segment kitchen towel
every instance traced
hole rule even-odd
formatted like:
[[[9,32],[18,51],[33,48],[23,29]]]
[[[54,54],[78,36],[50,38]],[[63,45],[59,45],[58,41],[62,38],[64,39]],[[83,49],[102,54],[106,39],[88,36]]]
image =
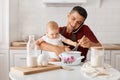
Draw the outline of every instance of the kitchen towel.
[[[81,68],[81,69],[85,76],[89,77],[93,77],[91,78],[96,77],[102,76],[107,77],[113,76],[106,70],[112,67],[111,66],[107,64],[104,64],[104,67],[94,67],[89,63],[91,62],[87,62],[83,64]]]

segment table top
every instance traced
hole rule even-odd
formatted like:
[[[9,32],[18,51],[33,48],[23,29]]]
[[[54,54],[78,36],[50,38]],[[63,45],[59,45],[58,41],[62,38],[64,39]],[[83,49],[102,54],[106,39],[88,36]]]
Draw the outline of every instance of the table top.
[[[102,76],[91,78],[93,77],[86,77],[81,70],[81,65],[76,65],[78,66],[66,66],[73,69],[74,70],[71,70],[59,69],[46,72],[39,73],[28,75],[20,75],[10,72],[9,75],[12,80],[120,80],[120,72],[113,68],[109,68],[107,71],[113,76],[107,77],[103,77],[105,76],[100,77]],[[57,64],[59,64],[58,62]]]

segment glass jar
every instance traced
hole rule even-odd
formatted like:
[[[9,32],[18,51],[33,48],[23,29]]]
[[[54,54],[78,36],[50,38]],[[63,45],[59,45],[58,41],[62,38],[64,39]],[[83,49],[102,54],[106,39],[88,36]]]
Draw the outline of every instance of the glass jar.
[[[29,35],[29,39],[27,45],[27,57],[26,64],[27,62],[27,67],[36,67],[37,65],[37,45],[33,43],[35,42],[34,38],[34,35]]]
[[[103,67],[104,65],[104,48],[102,47],[91,47],[91,65],[94,67]]]

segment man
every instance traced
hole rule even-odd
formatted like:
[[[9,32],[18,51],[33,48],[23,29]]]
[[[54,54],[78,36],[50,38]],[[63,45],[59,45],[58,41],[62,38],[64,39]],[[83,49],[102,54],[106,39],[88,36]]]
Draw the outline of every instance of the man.
[[[79,6],[75,6],[68,15],[67,17],[68,19],[67,25],[63,27],[60,27],[60,33],[65,37],[74,41],[78,42],[79,44],[79,46],[77,50],[82,52],[81,55],[85,56],[85,58],[81,61],[83,62],[85,61],[88,50],[90,47],[95,46],[101,46],[101,45],[97,39],[94,34],[87,25],[84,25],[84,22],[87,17],[87,13],[85,9]],[[57,46],[49,44],[45,42],[41,42],[43,43],[39,44],[39,47],[44,50],[55,52],[57,55],[63,52],[66,46]],[[72,50],[73,48],[73,47],[69,45]]]

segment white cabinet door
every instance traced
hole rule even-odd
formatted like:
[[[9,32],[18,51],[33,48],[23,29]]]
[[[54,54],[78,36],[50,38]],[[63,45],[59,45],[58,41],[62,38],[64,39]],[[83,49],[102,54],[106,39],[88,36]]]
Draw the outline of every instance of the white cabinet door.
[[[105,50],[104,53],[104,62],[111,65],[111,51],[109,50]],[[90,61],[91,55],[91,50],[89,50],[87,54],[87,61]]]
[[[0,49],[2,50],[10,48],[9,47],[9,0],[0,0]]]
[[[26,50],[10,50],[10,67],[17,66],[21,66],[26,65]]]
[[[10,67],[17,66],[22,66],[26,65],[26,57],[27,53],[26,52],[28,51],[24,50],[10,50]],[[38,53],[41,53],[40,49],[39,51],[38,49]]]
[[[120,50],[112,50],[111,53],[112,53],[111,56],[112,57],[111,60],[111,65],[116,69],[120,71]]]
[[[8,75],[9,71],[9,67],[8,60],[9,59],[8,55],[8,51],[6,50],[0,50],[0,80],[9,80],[9,76]]]
[[[111,51],[109,50],[105,50],[104,53],[104,62],[107,64],[111,65]]]

